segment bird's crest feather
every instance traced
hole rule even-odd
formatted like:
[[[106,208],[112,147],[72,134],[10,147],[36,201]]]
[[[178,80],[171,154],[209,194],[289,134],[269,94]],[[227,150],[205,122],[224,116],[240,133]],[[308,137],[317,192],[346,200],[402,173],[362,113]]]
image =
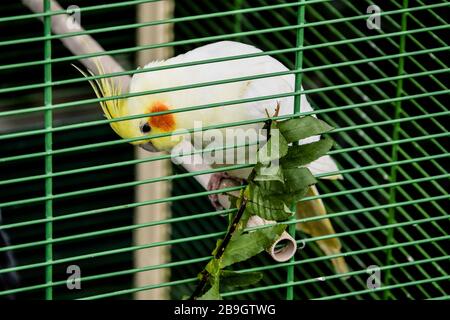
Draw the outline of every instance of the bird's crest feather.
[[[120,85],[110,77],[106,78],[103,78],[88,80],[95,93],[98,98],[108,98],[117,96],[122,93],[122,89]],[[100,100],[99,102],[106,118],[110,120],[125,116],[127,116],[124,104],[124,99],[117,98],[117,99]],[[122,121],[112,122],[110,124],[113,129],[118,135],[122,136],[124,135]],[[84,77],[95,76],[95,75],[91,70],[83,71],[78,66],[73,65]],[[105,71],[102,65],[98,60],[94,60],[99,75],[106,75]]]

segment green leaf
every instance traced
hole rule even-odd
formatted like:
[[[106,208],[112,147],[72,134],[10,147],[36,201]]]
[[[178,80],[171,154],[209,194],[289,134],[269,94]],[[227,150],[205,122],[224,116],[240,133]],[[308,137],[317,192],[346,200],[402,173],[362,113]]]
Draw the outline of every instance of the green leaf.
[[[318,135],[334,129],[324,122],[313,117],[309,116],[281,122],[271,122],[271,138],[263,147],[258,150],[258,162],[248,178],[248,186],[237,196],[229,198],[233,207],[239,208],[244,198],[248,200],[245,210],[220,259],[213,258],[199,275],[200,280],[206,276],[210,287],[198,300],[216,300],[221,299],[220,288],[253,285],[262,278],[262,274],[257,272],[241,273],[222,269],[235,263],[247,260],[252,257],[269,248],[279,237],[286,228],[286,225],[274,225],[248,232],[244,232],[248,220],[251,215],[257,215],[263,219],[279,221],[285,220],[294,214],[289,207],[293,202],[299,201],[304,196],[311,185],[315,184],[316,180],[309,170],[303,166],[313,161],[326,153],[333,145],[332,139],[325,138],[316,142],[297,146],[289,146],[290,143],[312,136]],[[218,240],[213,255],[215,254],[223,240]],[[232,213],[229,225],[237,213]]]
[[[263,274],[259,272],[244,272],[244,273],[226,270],[222,270],[220,275],[221,279],[220,282],[221,286],[235,287],[239,287],[251,285],[258,283],[262,278]]]
[[[255,170],[256,174],[254,178],[254,181],[279,181],[283,183],[284,183],[284,178],[282,168],[279,166],[265,166],[259,163],[255,166]]]
[[[258,150],[258,161],[262,164],[267,165],[271,162],[279,159],[283,157],[287,154],[288,150],[288,143],[285,138],[280,132],[277,127],[277,123],[273,122],[271,128],[271,135],[267,143],[263,147]]]
[[[298,145],[290,147],[287,155],[280,161],[283,168],[294,168],[306,165],[310,163],[324,155],[332,148],[334,142],[331,138],[327,137],[315,142],[311,143],[302,145]]]
[[[274,180],[268,180],[258,181],[253,184],[255,184],[260,187],[262,192],[267,196],[275,196],[283,193],[285,188],[284,183],[285,183],[284,172],[283,175],[283,182],[278,181]]]
[[[246,210],[245,210],[242,217],[239,222],[236,228],[235,234],[241,234],[244,230],[245,229],[249,219],[251,215],[251,213]]]
[[[304,117],[291,119],[290,120],[278,122],[278,127],[280,131],[288,143],[294,142],[308,137],[321,134],[327,132],[331,131],[333,128],[325,122],[309,115]]]
[[[220,260],[218,259],[213,258],[207,265],[205,268],[205,269],[210,275],[214,277],[220,273]],[[201,279],[202,275],[200,272],[200,277]]]
[[[268,220],[272,220],[281,221],[287,219],[286,216],[289,217],[287,209],[283,210],[281,203],[285,203],[289,206],[293,203],[299,201],[306,193],[309,187],[317,182],[313,175],[311,173],[308,168],[301,167],[299,168],[288,168],[283,170],[284,180],[284,184],[278,181],[258,181],[257,184],[258,188],[249,183],[249,193],[252,197],[252,206],[249,207],[252,213],[260,216]],[[282,215],[284,211],[286,215]]]
[[[213,258],[207,265],[205,269],[209,274],[208,279],[208,283],[210,283],[211,287],[208,291],[198,298],[198,300],[221,300],[220,291],[219,293],[220,285],[220,278],[219,276],[221,272],[221,260]],[[205,275],[203,273],[199,273],[198,277],[201,281]],[[220,244],[218,240],[217,246]],[[218,248],[216,247],[215,251]]]
[[[216,246],[212,253],[213,256],[215,256],[217,252],[217,251],[221,244],[223,240],[221,239],[217,239],[216,244]]]
[[[285,179],[285,188],[284,193],[279,197],[287,203],[292,203],[297,202],[304,197],[309,187],[317,182],[317,181],[311,173],[307,168],[303,167],[299,168],[284,169]]]
[[[257,185],[253,183],[249,183],[248,187],[249,189],[249,196],[246,209],[252,214],[257,215],[266,220],[270,220],[281,221],[285,220],[292,216],[293,213],[285,203],[279,196],[283,194],[278,193],[280,190],[282,193],[282,188],[275,191],[271,193],[267,189],[265,190]],[[268,183],[265,183],[266,186]]]
[[[252,257],[270,247],[275,240],[278,239],[281,234],[285,229],[287,225],[274,225],[274,226],[262,229],[260,229],[244,234],[242,234],[232,238],[221,259],[221,268],[231,265],[237,262],[244,261]]]
[[[294,192],[305,187],[308,187],[316,183],[317,181],[308,168],[302,167],[298,168],[292,168],[284,170],[285,174],[285,184],[289,192]]]
[[[220,286],[219,277],[215,278],[210,289],[205,293],[196,300],[222,300],[222,298],[219,291]]]

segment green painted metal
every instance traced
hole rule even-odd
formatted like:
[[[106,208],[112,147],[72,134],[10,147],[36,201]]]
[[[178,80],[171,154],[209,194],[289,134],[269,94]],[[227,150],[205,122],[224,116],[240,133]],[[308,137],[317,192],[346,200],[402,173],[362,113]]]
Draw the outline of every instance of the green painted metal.
[[[296,30],[296,48],[303,48],[304,44],[305,16],[305,10],[306,0],[304,0],[299,6],[297,10],[297,24],[301,27]],[[304,50],[300,50],[296,52],[295,61],[295,69],[298,70],[303,67],[303,54]],[[294,114],[301,113],[301,96],[297,94],[294,98]],[[295,73],[295,91],[302,91],[302,73]],[[294,282],[295,275],[294,274],[294,266],[292,265],[287,268],[287,283],[290,284]],[[286,300],[293,300],[294,296],[293,286],[288,286],[286,293]],[[296,236],[296,228],[295,224],[290,224],[288,228],[289,233],[294,240]],[[296,203],[293,203],[291,209],[294,213],[296,210]],[[295,262],[295,255],[293,255],[289,262]],[[295,217],[291,217],[290,221],[295,220]]]
[[[87,120],[55,121],[61,112],[76,112],[87,106],[97,108],[100,101],[290,74],[296,76],[296,86],[292,93],[180,108],[174,112],[185,112],[290,96],[295,98],[295,114],[274,119],[314,114],[336,127],[332,134],[337,146],[328,153],[337,160],[345,180],[319,183],[320,195],[302,200],[323,199],[329,211],[328,218],[332,221],[343,244],[343,254],[325,257],[315,243],[334,236],[308,238],[295,230],[295,224],[324,218],[293,219],[284,222],[299,245],[308,245],[287,262],[277,264],[261,256],[241,266],[243,271],[264,271],[265,277],[260,285],[225,293],[224,298],[255,299],[448,299],[450,293],[444,284],[450,278],[444,266],[448,261],[448,193],[444,186],[450,176],[444,165],[450,155],[445,142],[449,135],[444,122],[450,113],[446,104],[448,67],[445,57],[449,48],[444,36],[448,26],[443,14],[449,5],[448,1],[385,1],[380,14],[382,29],[367,31],[364,23],[370,16],[365,9],[372,3],[367,0],[357,2],[320,0],[284,1],[255,0],[252,4],[244,0],[225,2],[177,2],[174,18],[137,23],[133,18],[90,25],[85,31],[59,35],[51,34],[51,17],[66,11],[50,11],[50,0],[44,0],[44,13],[29,14],[25,11],[0,16],[0,26],[44,22],[39,31],[2,39],[0,45],[17,56],[24,47],[40,49],[25,60],[0,58],[0,72],[4,81],[0,91],[0,121],[14,121],[42,115],[42,126],[32,125],[0,133],[1,206],[4,219],[0,229],[12,235],[13,244],[0,248],[0,254],[9,251],[19,254],[19,264],[14,267],[0,269],[0,276],[15,271],[26,278],[22,287],[0,290],[0,297],[12,294],[27,298],[118,299],[145,290],[169,287],[173,298],[179,298],[194,287],[196,273],[205,262],[215,239],[224,234],[224,224],[220,217],[234,210],[212,211],[205,196],[218,192],[195,189],[192,178],[197,175],[224,171],[226,167],[190,173],[176,171],[171,175],[139,181],[130,176],[97,184],[82,183],[91,176],[112,177],[138,164],[172,158],[167,154],[134,159],[128,143],[141,138],[120,140],[112,134],[104,139],[89,139],[89,135],[100,130],[110,131],[108,123],[170,113],[165,111],[110,120],[91,117]],[[76,60],[109,54],[127,60],[133,66],[133,55],[139,51],[171,46],[179,53],[205,43],[228,39],[251,43],[263,48],[266,52],[152,68],[161,70],[272,54],[288,67],[288,71],[122,95],[109,98],[93,99],[86,80],[146,72],[142,69],[84,78],[76,74],[60,76]],[[64,267],[87,262],[100,268],[106,263],[110,268],[95,270],[83,276],[83,285],[94,287],[102,281],[129,279],[128,283],[87,292],[65,293]],[[174,23],[175,40],[165,43],[138,46],[119,41],[121,31],[128,35],[139,28]],[[81,35],[110,38],[107,52],[76,56],[61,53],[61,39]],[[171,245],[171,262],[138,268],[120,264],[124,256],[138,250]],[[138,224],[123,220],[135,208],[159,203],[172,203],[173,216],[164,220]],[[175,192],[168,198],[139,202],[131,200],[134,186],[170,180]],[[173,231],[171,240],[139,245],[131,243],[132,230],[169,223]],[[106,1],[79,9],[82,15],[97,17],[107,11],[113,13],[117,10],[134,12],[136,5],[153,1]],[[163,283],[134,287],[130,279],[137,273],[170,267],[172,278]],[[378,265],[383,276],[381,289],[368,289],[366,267],[372,264]],[[335,275],[328,262],[335,256],[345,256],[353,271],[345,275]],[[317,110],[301,113],[300,94],[306,94]],[[208,127],[203,130],[235,126],[267,120],[263,118]],[[77,162],[92,152],[100,158],[104,152],[111,156],[100,161]],[[100,242],[106,237],[131,240],[113,246]],[[19,78],[33,68],[44,72],[44,77]],[[118,148],[128,148],[129,158],[115,159]],[[69,133],[75,133],[68,142],[88,137],[76,143],[60,143]],[[107,199],[112,194],[131,194],[130,198]],[[227,169],[245,168],[249,165],[233,165]],[[101,221],[123,221],[102,226]],[[104,195],[105,202],[92,200]],[[37,259],[25,257],[33,251]],[[42,100],[32,98],[38,92]],[[22,147],[33,143],[39,147]]]
[[[391,207],[389,211],[387,224],[392,224],[396,222],[395,213],[395,207]],[[403,93],[403,79],[399,79],[397,83],[396,97],[400,97]],[[401,130],[400,123],[395,123],[393,131],[393,139],[395,140],[399,138],[400,130]],[[398,151],[399,145],[397,144],[392,146],[392,150],[391,157],[392,161],[397,161],[398,157]],[[399,118],[402,110],[402,106],[401,101],[397,101],[395,108],[395,113],[394,117],[395,119]],[[404,67],[405,59],[400,56],[398,66],[398,75],[404,74]],[[400,54],[406,51],[406,36],[402,35],[400,38]],[[397,166],[392,166],[390,172],[390,177],[391,181],[397,181]],[[402,31],[407,31],[407,14],[403,12],[402,16],[401,27]],[[390,190],[390,203],[396,203],[396,188],[392,187]],[[387,244],[391,244],[394,236],[394,229],[390,229],[387,236]],[[388,266],[392,258],[392,250],[388,250],[387,254],[386,263]],[[391,276],[390,270],[387,270],[385,283],[389,284]],[[408,8],[409,0],[403,0],[403,8]],[[391,291],[387,290],[384,293],[384,298],[388,299]]]
[[[47,85],[44,89],[44,101],[46,106],[50,108],[44,112],[44,124],[46,129],[51,129],[53,125],[52,102],[52,87]],[[45,218],[50,220],[53,216],[53,200],[50,198],[53,193],[53,179],[49,177],[45,179],[45,193],[48,198],[45,202]],[[50,242],[53,236],[53,223],[51,220],[46,222],[45,227],[45,235],[47,243],[45,247],[45,258],[46,262],[51,262],[53,259],[53,247],[51,242]],[[48,175],[52,173],[53,169],[53,157],[50,153],[45,156],[45,173]],[[44,82],[46,83],[52,81],[52,67],[51,63],[44,64]],[[53,136],[52,132],[47,132],[45,135],[45,152],[47,153],[52,150],[53,140]],[[51,33],[51,16],[44,16],[44,34],[48,37]],[[46,266],[46,274],[45,276],[47,284],[53,281],[53,267],[51,263]],[[44,47],[45,60],[51,59],[51,40],[45,40]],[[46,300],[53,300],[53,288],[50,286],[46,288]],[[44,0],[44,12],[51,12],[51,4],[50,0]]]

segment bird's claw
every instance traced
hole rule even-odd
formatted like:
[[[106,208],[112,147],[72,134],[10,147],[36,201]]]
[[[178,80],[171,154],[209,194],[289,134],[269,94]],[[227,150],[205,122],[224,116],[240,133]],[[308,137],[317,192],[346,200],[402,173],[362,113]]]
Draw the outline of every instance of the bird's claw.
[[[237,178],[230,176],[228,173],[224,172],[220,172],[218,173],[214,173],[211,177],[208,184],[208,191],[212,191],[221,189],[221,185],[224,179],[237,180]],[[208,196],[211,202],[211,203],[216,210],[223,210],[224,208],[220,202],[219,201],[219,197],[220,193],[209,194]]]

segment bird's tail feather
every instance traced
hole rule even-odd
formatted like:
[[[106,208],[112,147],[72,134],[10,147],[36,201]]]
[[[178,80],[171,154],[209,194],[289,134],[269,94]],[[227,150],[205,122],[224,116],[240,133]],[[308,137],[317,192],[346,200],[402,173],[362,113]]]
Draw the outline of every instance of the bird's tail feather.
[[[335,234],[335,231],[329,219],[322,219],[318,220],[312,221],[297,224],[297,228],[313,237],[317,237],[326,235]],[[299,219],[317,216],[322,216],[326,215],[326,210],[321,199],[315,199],[313,200],[305,201],[297,203],[297,210],[296,214]],[[318,240],[317,243],[323,252],[327,255],[341,254],[341,241],[337,238],[327,238],[329,239]],[[347,273],[349,270],[344,258],[342,256],[331,260],[335,270],[338,273]],[[308,191],[307,196],[315,196],[319,194],[316,187],[312,186]]]

